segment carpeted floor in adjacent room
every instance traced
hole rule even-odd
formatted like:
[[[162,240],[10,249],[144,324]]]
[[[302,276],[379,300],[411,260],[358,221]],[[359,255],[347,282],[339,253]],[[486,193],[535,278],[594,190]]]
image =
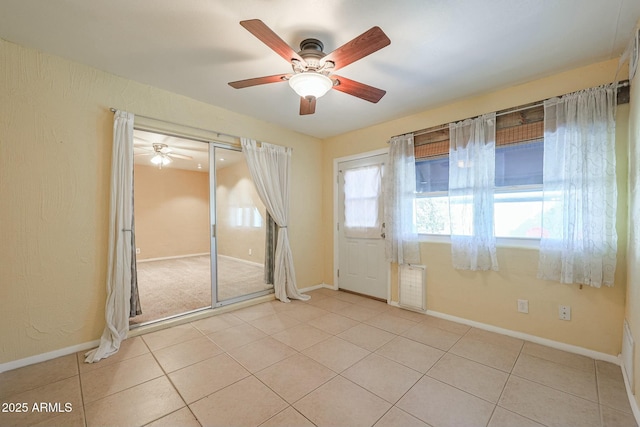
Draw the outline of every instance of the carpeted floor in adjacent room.
[[[163,318],[197,309],[211,306],[211,280],[210,257],[206,255],[154,261],[143,261],[137,263],[139,292],[143,314],[130,319],[131,324],[139,324]],[[263,266],[224,256],[218,256],[218,300],[222,301],[234,297],[272,288],[272,285],[265,285],[263,279]]]

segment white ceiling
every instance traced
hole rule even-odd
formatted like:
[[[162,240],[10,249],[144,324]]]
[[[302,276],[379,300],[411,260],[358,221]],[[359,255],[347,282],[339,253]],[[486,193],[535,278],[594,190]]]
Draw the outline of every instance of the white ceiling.
[[[411,0],[154,0],[1,0],[0,5],[0,38],[67,58],[130,79],[158,87],[307,134],[323,138],[404,116],[466,97],[492,91],[595,62],[617,57],[623,52],[640,15],[640,0]],[[259,18],[297,51],[302,38],[320,38],[327,54],[375,25],[380,26],[392,42],[389,46],[340,70],[340,75],[388,91],[377,105],[334,90],[318,100],[315,115],[298,116],[299,98],[284,82],[236,90],[227,85],[229,81],[290,72],[289,64],[238,24],[240,20]]]
[[[209,173],[209,149],[215,150],[214,154],[216,170],[221,170],[245,159],[240,151],[218,147],[210,147],[208,143],[174,136],[134,129],[134,162],[139,165],[155,167],[150,161],[154,154],[153,144],[163,144],[167,147],[163,150],[171,159],[171,163],[161,168],[180,169],[205,173]]]

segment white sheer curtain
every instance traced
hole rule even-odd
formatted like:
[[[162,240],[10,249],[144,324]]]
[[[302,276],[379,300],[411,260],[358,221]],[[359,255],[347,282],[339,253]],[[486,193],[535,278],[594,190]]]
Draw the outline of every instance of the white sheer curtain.
[[[382,224],[380,212],[383,210],[381,205],[382,195],[382,164],[359,167],[344,171],[344,205],[345,215],[344,228],[345,236],[352,238],[379,238]]]
[[[543,236],[541,240],[538,277],[547,280],[588,285],[596,287],[613,285],[617,250],[616,215],[617,199],[615,149],[616,83],[574,93],[545,101],[545,112],[543,202]]]
[[[117,352],[129,329],[130,302],[131,292],[132,232],[133,210],[133,132],[134,114],[116,110],[114,117],[114,131],[112,155],[108,261],[107,280],[107,298],[105,310],[106,324],[104,331],[101,337],[99,347],[86,353],[85,362],[90,363],[96,362]]]
[[[420,263],[420,256],[418,238],[415,227],[414,216],[414,203],[416,187],[415,160],[413,133],[392,138],[390,144],[388,165],[384,174],[384,206],[385,228],[385,245],[386,257],[388,261],[403,264]]]
[[[495,144],[496,117],[494,112],[477,118],[450,124],[449,191],[449,204],[451,231],[452,259],[454,268],[462,270],[498,270],[494,229]]]
[[[242,148],[246,158],[249,170],[261,200],[279,228],[275,252],[274,289],[276,298],[284,302],[289,302],[290,298],[304,300],[308,300],[310,296],[301,294],[297,289],[293,259],[288,236],[290,188],[291,156],[292,149],[270,144],[262,143],[258,148],[257,141],[241,138]]]

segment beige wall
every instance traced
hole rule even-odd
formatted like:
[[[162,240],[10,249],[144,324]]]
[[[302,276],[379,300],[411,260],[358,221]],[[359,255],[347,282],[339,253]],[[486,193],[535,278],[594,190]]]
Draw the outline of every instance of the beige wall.
[[[136,231],[136,247],[140,249],[139,260],[188,255],[210,252],[209,223],[209,173],[170,168],[166,167],[161,170],[156,167],[136,164],[134,168]],[[218,254],[263,264],[264,260],[265,232],[265,208],[259,198],[245,161],[239,161],[228,167],[218,168],[216,179],[217,236]],[[250,224],[237,224],[237,209],[257,207],[262,225],[256,228]]]
[[[640,395],[638,391],[640,387],[640,253],[640,71],[639,69],[631,85],[631,101],[629,119],[629,182],[628,189],[629,201],[629,214],[627,268],[627,288],[625,316],[629,324],[636,345],[634,365],[634,379],[629,379],[635,383],[635,400],[640,406]]]
[[[216,174],[217,244],[218,254],[263,264],[265,254],[266,210],[259,197],[254,185],[246,161],[239,161],[228,167],[218,169]],[[259,228],[251,225],[251,218],[244,217],[240,224],[237,218],[237,210],[248,209],[252,211],[255,207],[260,215],[262,224]]]
[[[98,339],[104,327],[105,288],[113,115],[108,108],[114,107],[159,119],[293,147],[291,215],[289,230],[299,288],[322,283],[322,260],[317,253],[323,242],[321,208],[321,141],[245,116],[33,50],[0,40],[0,61],[2,71],[0,113],[0,265],[0,364],[85,343]]]
[[[190,255],[210,252],[209,225],[209,177],[207,173],[170,168],[166,167],[162,169],[155,167],[136,164],[134,168],[134,182],[136,246],[141,252],[136,258],[140,261],[148,259]]]
[[[333,281],[333,159],[386,147],[389,136],[531,102],[612,81],[618,60],[608,61],[462,101],[322,141],[219,108],[0,40],[0,62],[2,66],[0,120],[0,260],[0,364],[98,339],[104,326],[104,317],[109,195],[109,176],[113,117],[109,106],[148,116],[293,147],[291,214],[289,229],[299,288]],[[501,271],[484,273],[457,272],[450,268],[449,244],[422,243],[422,257],[429,270],[428,309],[613,354],[620,352],[621,323],[625,312],[625,268],[619,267],[614,288],[590,289],[535,280],[536,250],[499,248]],[[637,215],[631,221],[632,240],[629,245],[627,316],[640,343],[638,230]],[[636,172],[640,122],[639,104],[631,104],[631,138]],[[556,306],[560,303],[573,306],[571,322],[557,321]],[[516,298],[529,298],[530,315],[516,313]],[[619,224],[619,235],[623,242],[627,227]],[[637,192],[638,174],[630,186]],[[620,253],[620,265],[624,267],[624,250]],[[640,98],[637,83],[633,99]],[[632,209],[637,214],[637,194]]]
[[[463,272],[454,270],[451,266],[450,244],[421,243],[422,263],[427,266],[427,307],[431,310],[582,347],[613,355],[620,353],[622,320],[624,314],[626,274],[625,266],[626,238],[626,164],[624,157],[627,142],[626,129],[628,106],[619,109],[618,167],[620,196],[618,221],[619,255],[614,288],[593,289],[542,281],[536,278],[538,250],[522,248],[499,248],[498,255],[501,268],[499,272]],[[418,114],[335,137],[325,141],[323,155],[323,217],[333,220],[333,159],[383,148],[391,136],[524,104],[610,82],[615,77],[617,59],[566,72],[518,86],[463,100]],[[325,249],[324,283],[333,284],[334,272],[333,259],[333,221],[324,221]],[[557,308],[560,303],[572,306],[572,321],[558,320]],[[517,313],[517,298],[529,299],[529,314]]]

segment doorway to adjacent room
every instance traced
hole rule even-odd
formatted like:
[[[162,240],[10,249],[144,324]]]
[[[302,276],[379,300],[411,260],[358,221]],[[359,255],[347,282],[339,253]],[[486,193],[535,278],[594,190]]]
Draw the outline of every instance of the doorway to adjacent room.
[[[244,156],[238,148],[135,129],[134,134],[134,202],[137,281],[142,313],[130,319],[130,325],[140,325],[235,302],[272,292],[273,285],[265,283],[264,267],[265,255],[266,211],[255,190]]]

